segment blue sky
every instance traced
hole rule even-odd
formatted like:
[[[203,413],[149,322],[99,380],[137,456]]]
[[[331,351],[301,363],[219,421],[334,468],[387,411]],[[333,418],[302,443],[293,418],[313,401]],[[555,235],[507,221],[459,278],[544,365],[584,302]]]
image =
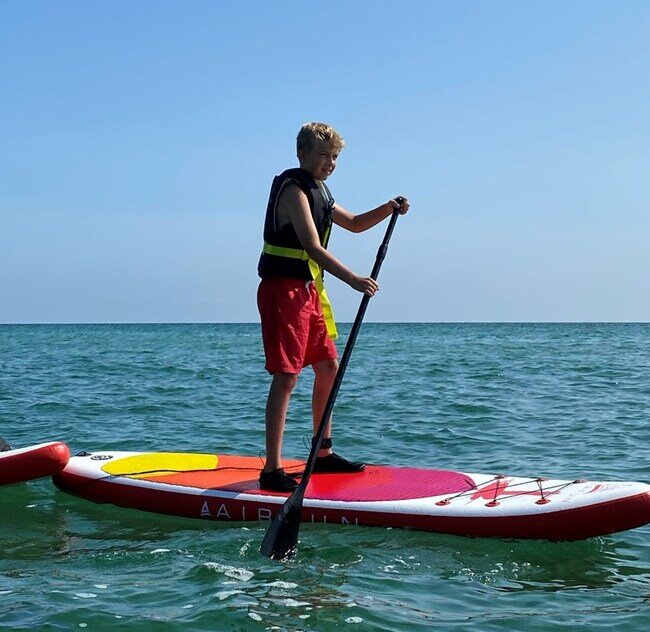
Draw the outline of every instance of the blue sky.
[[[412,200],[412,212],[399,220],[380,278],[381,290],[368,309],[367,321],[649,321],[650,143],[650,4],[644,1],[508,2],[222,2],[214,1],[14,2],[0,3],[0,182],[0,322],[211,322],[256,321],[256,272],[266,200],[272,176],[295,164],[295,136],[302,122],[329,121],[348,142],[330,184],[338,203],[353,211],[367,210],[402,192]],[[360,236],[334,232],[330,250],[358,273],[369,273],[384,229],[382,225]],[[353,320],[361,296],[334,278],[328,285],[339,321]]]

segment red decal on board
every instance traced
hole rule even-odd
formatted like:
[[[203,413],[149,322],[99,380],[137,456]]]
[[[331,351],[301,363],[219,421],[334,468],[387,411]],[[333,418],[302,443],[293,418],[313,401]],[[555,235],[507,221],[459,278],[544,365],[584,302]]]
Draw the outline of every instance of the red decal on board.
[[[510,496],[531,496],[543,498],[552,495],[560,493],[559,490],[553,491],[549,491],[537,489],[528,491],[514,490],[507,490],[508,485],[511,483],[512,479],[503,478],[496,481],[492,481],[485,486],[480,488],[470,496],[470,502],[480,499],[488,500],[492,503],[498,498]],[[488,506],[496,506],[489,503]]]

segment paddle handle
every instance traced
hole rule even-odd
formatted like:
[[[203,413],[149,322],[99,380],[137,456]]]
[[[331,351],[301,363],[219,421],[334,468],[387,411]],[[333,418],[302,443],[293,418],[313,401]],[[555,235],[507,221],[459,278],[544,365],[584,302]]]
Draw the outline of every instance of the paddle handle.
[[[368,295],[364,294],[346,344],[320,423],[305,468],[300,485],[304,490],[307,485],[315,464],[318,452],[343,379],[370,299]],[[382,242],[379,247],[370,277],[376,280],[388,250],[388,246],[399,215],[399,208],[395,208],[393,212]],[[401,205],[404,198],[396,198],[397,202]]]

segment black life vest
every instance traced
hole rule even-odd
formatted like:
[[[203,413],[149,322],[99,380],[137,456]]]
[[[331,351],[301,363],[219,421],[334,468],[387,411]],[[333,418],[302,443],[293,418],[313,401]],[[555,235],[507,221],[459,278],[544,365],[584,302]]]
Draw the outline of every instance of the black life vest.
[[[332,209],[334,201],[328,188],[323,182],[318,182],[303,168],[293,168],[285,171],[274,178],[269,196],[264,227],[264,243],[281,248],[299,249],[303,248],[291,223],[278,227],[276,211],[280,195],[287,184],[294,183],[304,192],[308,199],[310,209],[322,246],[326,248],[332,224]],[[312,279],[313,275],[307,260],[304,260],[262,252],[258,265],[258,273],[261,278],[282,277],[300,278],[306,281]]]

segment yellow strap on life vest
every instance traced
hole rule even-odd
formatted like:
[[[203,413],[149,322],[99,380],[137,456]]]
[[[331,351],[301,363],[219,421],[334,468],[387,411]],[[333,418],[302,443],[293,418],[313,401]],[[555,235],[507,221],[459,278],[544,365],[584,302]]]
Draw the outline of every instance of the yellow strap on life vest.
[[[338,335],[331,304],[324,285],[323,275],[323,271],[319,265],[312,259],[309,256],[305,250],[276,246],[271,244],[265,243],[262,251],[267,254],[286,257],[307,262],[319,296],[329,338],[336,339]]]

